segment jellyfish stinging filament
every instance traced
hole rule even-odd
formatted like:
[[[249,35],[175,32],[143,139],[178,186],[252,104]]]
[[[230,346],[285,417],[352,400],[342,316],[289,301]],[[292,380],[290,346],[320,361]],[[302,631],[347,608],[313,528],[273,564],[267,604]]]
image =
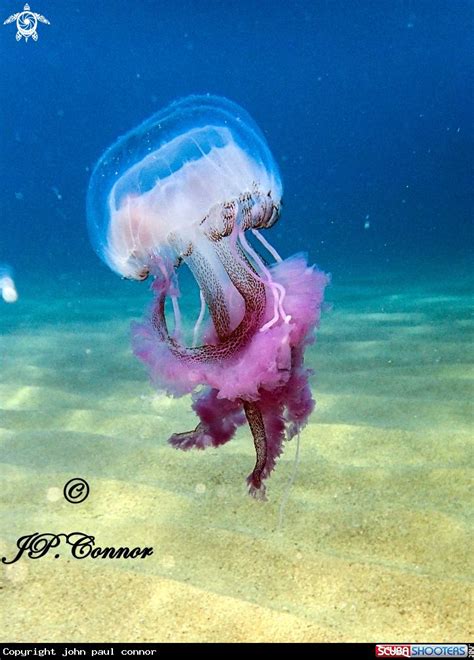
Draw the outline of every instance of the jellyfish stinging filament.
[[[314,405],[303,360],[306,346],[313,341],[315,328],[318,324],[327,276],[309,265],[301,253],[283,261],[261,232],[271,227],[279,219],[282,189],[279,173],[262,133],[243,109],[222,97],[192,96],[176,102],[121,138],[100,159],[92,175],[88,196],[88,219],[91,236],[99,254],[119,275],[140,281],[152,276],[154,301],[146,321],[131,326],[134,352],[148,367],[153,383],[175,397],[193,393],[193,407],[200,421],[193,430],[174,434],[168,441],[175,447],[183,450],[222,445],[232,438],[237,428],[247,421],[254,440],[257,461],[247,480],[251,494],[264,497],[264,480],[269,476],[282,449],[283,440],[295,437],[306,423]],[[191,271],[200,289],[201,309],[190,341],[184,342],[179,304],[178,274],[184,263]],[[175,316],[172,331],[167,321],[168,298]]]

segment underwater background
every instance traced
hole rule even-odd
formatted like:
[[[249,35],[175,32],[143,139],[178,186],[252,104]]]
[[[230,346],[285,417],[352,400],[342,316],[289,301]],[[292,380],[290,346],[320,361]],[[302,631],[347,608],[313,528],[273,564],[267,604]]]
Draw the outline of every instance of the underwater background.
[[[468,637],[472,567],[469,555],[469,471],[472,461],[472,295],[473,3],[467,0],[277,1],[226,0],[146,1],[35,0],[30,9],[45,15],[51,25],[38,24],[38,41],[15,41],[15,25],[0,25],[0,264],[12,267],[19,297],[15,304],[0,303],[0,556],[12,556],[17,537],[36,531],[60,533],[79,530],[95,535],[99,545],[154,546],[154,556],[141,562],[120,560],[26,559],[1,568],[0,627],[2,640],[163,641],[457,641]],[[244,478],[253,465],[253,444],[246,428],[226,447],[181,455],[165,443],[172,432],[193,423],[189,400],[171,399],[153,389],[130,347],[130,321],[140,319],[151,298],[148,284],[120,280],[95,255],[86,230],[85,197],[92,168],[105,149],[120,136],[177,97],[207,92],[228,97],[245,108],[263,131],[282,173],[284,205],[281,220],[265,234],[284,257],[302,251],[332,277],[317,342],[307,355],[317,407],[301,437],[300,464],[294,476],[295,443],[289,443],[268,485],[268,503],[255,502],[246,494]],[[84,505],[72,506],[62,498],[63,483],[76,475],[88,480],[92,493]],[[22,0],[1,0],[1,22],[22,9]]]

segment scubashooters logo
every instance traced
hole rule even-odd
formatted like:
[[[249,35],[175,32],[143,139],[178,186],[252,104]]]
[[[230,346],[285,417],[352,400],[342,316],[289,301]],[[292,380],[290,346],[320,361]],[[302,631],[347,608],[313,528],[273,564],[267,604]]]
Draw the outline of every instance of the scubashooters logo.
[[[38,39],[37,27],[39,22],[50,26],[50,22],[42,15],[31,11],[29,4],[27,2],[24,6],[23,11],[12,15],[5,20],[3,24],[6,25],[16,22],[17,31],[15,37],[18,42],[23,38],[27,42],[30,37],[36,42]]]
[[[69,546],[70,555],[76,559],[90,558],[95,559],[144,559],[153,554],[153,547],[142,548],[138,547],[131,548],[125,547],[100,547],[95,545],[95,537],[81,532],[73,532],[68,534],[36,533],[23,536],[18,539],[16,545],[18,549],[16,556],[9,560],[5,556],[1,560],[3,564],[12,564],[19,560],[25,553],[31,559],[38,559],[43,557],[53,550],[59,548],[64,539],[64,545]],[[60,555],[57,551],[54,555],[55,559],[59,559]]]
[[[391,644],[383,643],[385,644],[376,644],[375,651],[375,656],[378,658],[382,657],[389,658],[410,658],[414,657],[423,658],[442,658],[446,657],[455,658],[453,657],[462,658],[472,657],[470,653],[470,645],[466,644],[448,644],[444,643],[438,644],[421,643]]]

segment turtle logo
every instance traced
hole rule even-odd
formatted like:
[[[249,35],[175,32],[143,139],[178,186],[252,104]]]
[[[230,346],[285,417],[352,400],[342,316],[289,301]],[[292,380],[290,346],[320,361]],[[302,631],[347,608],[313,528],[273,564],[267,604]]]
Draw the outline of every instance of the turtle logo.
[[[24,5],[23,11],[12,15],[4,21],[4,25],[12,23],[16,21],[17,32],[16,35],[16,40],[20,41],[23,36],[27,42],[30,37],[35,41],[38,40],[37,26],[39,22],[49,25],[50,23],[43,15],[32,12],[28,3]]]

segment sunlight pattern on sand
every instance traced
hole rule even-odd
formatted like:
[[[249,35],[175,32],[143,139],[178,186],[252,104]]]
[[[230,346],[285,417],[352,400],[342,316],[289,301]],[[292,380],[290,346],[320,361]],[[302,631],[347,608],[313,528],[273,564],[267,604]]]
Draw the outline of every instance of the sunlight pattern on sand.
[[[432,302],[438,296],[435,285],[404,290],[405,295],[394,297],[394,289],[338,284],[333,287],[334,311],[326,316],[318,349],[318,415],[302,434],[300,471],[290,493],[282,529],[276,533],[278,509],[292,471],[293,445],[282,459],[274,480],[272,501],[264,505],[243,497],[242,473],[252,464],[252,448],[243,429],[233,445],[184,456],[168,447],[165,441],[177,420],[188,421],[188,403],[151,395],[140,365],[128,358],[127,331],[129,315],[140,315],[144,301],[97,292],[85,281],[78,301],[87,296],[87,306],[68,307],[69,293],[54,295],[54,306],[29,291],[21,298],[30,307],[36,305],[36,328],[23,321],[17,305],[2,309],[2,321],[10,332],[0,338],[3,361],[0,385],[1,512],[8,534],[1,542],[11,552],[16,538],[34,529],[64,531],[78,529],[94,534],[102,544],[155,545],[154,557],[140,564],[68,561],[68,589],[64,591],[64,572],[57,571],[54,561],[29,562],[27,575],[3,571],[2,581],[10,615],[1,625],[8,639],[100,639],[114,634],[114,639],[322,641],[337,638],[343,640],[404,639],[449,641],[466,635],[469,606],[469,478],[472,411],[468,357],[468,298],[453,280],[442,308]],[[95,491],[81,507],[70,507],[62,497],[47,497],[77,474],[92,482]],[[196,613],[208,611],[212,624]],[[28,619],[18,614],[28,606]]]

